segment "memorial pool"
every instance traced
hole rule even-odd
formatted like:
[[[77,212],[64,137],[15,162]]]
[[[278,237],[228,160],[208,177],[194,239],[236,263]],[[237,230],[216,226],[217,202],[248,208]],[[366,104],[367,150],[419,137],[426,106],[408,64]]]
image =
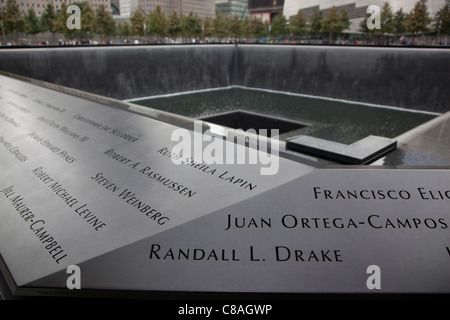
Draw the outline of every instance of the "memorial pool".
[[[134,103],[185,116],[203,119],[218,114],[241,110],[299,122],[305,125],[300,128],[284,132],[280,130],[280,138],[284,139],[298,135],[308,135],[341,143],[348,144],[372,135],[394,138],[436,117],[437,113],[426,112],[339,100],[266,90],[262,90],[239,87],[225,88],[159,96],[128,100]],[[274,127],[268,127],[265,129],[281,129]]]

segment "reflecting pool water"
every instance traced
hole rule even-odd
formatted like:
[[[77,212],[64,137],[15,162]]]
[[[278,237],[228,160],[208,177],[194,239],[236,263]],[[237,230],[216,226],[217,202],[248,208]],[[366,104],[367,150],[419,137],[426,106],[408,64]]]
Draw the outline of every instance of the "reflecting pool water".
[[[393,138],[437,116],[437,114],[418,112],[401,109],[383,107],[312,97],[307,97],[299,95],[246,88],[233,87],[221,89],[171,95],[131,101],[134,103],[173,113],[195,118],[201,118],[221,113],[240,110],[298,121],[309,125],[279,135],[281,139],[303,134],[348,144],[352,143],[369,135],[375,135]],[[278,129],[269,127],[266,129]]]

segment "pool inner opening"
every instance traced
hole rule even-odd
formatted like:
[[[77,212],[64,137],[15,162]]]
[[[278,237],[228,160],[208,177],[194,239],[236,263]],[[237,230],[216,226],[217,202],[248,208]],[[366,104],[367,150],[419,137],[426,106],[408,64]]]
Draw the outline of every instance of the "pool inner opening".
[[[245,131],[252,129],[256,130],[258,132],[262,129],[267,129],[267,137],[271,136],[270,129],[278,129],[280,135],[284,133],[310,126],[310,124],[267,115],[250,112],[242,110],[236,110],[227,112],[201,117],[200,120],[216,124],[235,129],[241,129]]]

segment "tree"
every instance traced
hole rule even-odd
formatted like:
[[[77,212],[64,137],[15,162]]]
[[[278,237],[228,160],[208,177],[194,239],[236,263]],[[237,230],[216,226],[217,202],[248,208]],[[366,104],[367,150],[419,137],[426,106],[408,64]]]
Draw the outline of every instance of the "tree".
[[[2,16],[2,20],[5,33],[11,33],[15,32],[17,42],[18,40],[18,32],[23,30],[24,22],[20,12],[19,7],[15,0],[7,0]]]
[[[48,3],[40,19],[40,26],[41,32],[51,32],[53,35],[56,31],[55,26],[56,15],[53,4],[52,3]]]
[[[283,14],[279,14],[272,20],[272,24],[271,32],[273,36],[277,36],[286,35],[288,32],[287,24],[287,20]]]
[[[441,34],[450,35],[450,8],[449,4],[447,4],[437,12],[436,13],[434,19],[434,29],[438,34],[443,35]]]
[[[290,32],[294,35],[302,35],[307,33],[308,29],[306,16],[302,10],[299,10],[297,14],[294,16],[290,18]]]
[[[228,34],[227,20],[225,16],[223,14],[219,13],[217,13],[215,18],[213,21],[213,29],[214,35],[220,39],[226,37]]]
[[[110,36],[115,34],[116,28],[115,22],[110,12],[106,11],[106,7],[103,5],[101,5],[96,9],[95,14],[95,20],[94,27],[95,33],[99,34],[102,36],[107,35],[105,36]]]
[[[393,33],[395,29],[394,26],[394,16],[391,9],[389,2],[385,2],[383,7],[381,10],[380,22],[381,30],[381,34],[388,33]]]
[[[310,33],[314,35],[316,35],[320,34],[322,29],[323,15],[321,11],[319,10],[317,10],[313,15],[310,26]]]
[[[131,26],[130,25],[128,21],[124,21],[124,22],[119,24],[118,27],[118,31],[119,35],[124,36],[131,36],[132,34]]]
[[[5,31],[3,15],[4,13],[4,12],[0,7],[0,35],[2,35],[2,41],[6,41],[5,36],[6,31]],[[7,44],[2,44],[5,45]]]
[[[250,20],[248,16],[241,20],[241,34],[244,38],[248,38],[251,37],[249,30]]]
[[[199,37],[201,34],[202,30],[201,23],[198,17],[191,12],[190,13],[189,15],[182,18],[181,27],[184,36],[189,37]]]
[[[40,29],[39,20],[36,15],[33,9],[31,8],[30,7],[24,19],[24,31],[28,36],[28,34],[35,35],[40,32]]]
[[[96,19],[94,10],[88,2],[73,2],[72,5],[76,5],[80,7],[81,15],[81,29],[77,30],[78,29],[74,29],[78,37],[82,37],[88,36],[94,33]]]
[[[267,29],[264,24],[261,20],[254,18],[250,20],[249,25],[249,32],[250,36],[255,38],[259,38],[267,36]]]
[[[406,31],[413,33],[415,38],[417,33],[424,32],[428,31],[428,25],[430,24],[431,20],[428,13],[426,4],[427,0],[421,0],[416,3],[414,8],[407,17],[405,21],[405,25]]]
[[[343,8],[341,8],[339,12],[339,17],[337,33],[341,34],[343,30],[345,30],[349,28],[350,26],[350,19],[349,19],[347,11]]]
[[[339,13],[334,5],[328,13],[327,17],[322,21],[322,25],[321,32],[328,33],[329,35],[329,42],[331,42],[335,34],[340,34],[344,30],[348,28],[350,24],[348,16],[346,11],[342,8]]]
[[[214,32],[214,19],[210,18],[211,17],[206,17],[204,21],[202,26],[203,28],[203,36],[207,38],[212,37],[215,35]]]
[[[167,31],[169,36],[174,37],[181,35],[181,19],[178,15],[176,11],[174,11],[169,15],[167,23]]]
[[[240,19],[236,16],[232,16],[227,19],[228,21],[228,34],[232,37],[238,39],[241,37],[242,33],[242,23]]]
[[[397,35],[404,33],[406,31],[405,26],[406,15],[403,12],[402,8],[400,8],[394,15],[393,20],[393,24],[392,22],[393,28],[393,32]]]
[[[139,9],[138,9],[131,15],[130,19],[132,36],[133,35],[140,35],[140,36],[144,35],[144,24],[146,20],[144,13]]]
[[[167,25],[167,21],[163,12],[162,11],[161,6],[157,5],[154,11],[152,11],[149,15],[147,22],[150,29],[151,34],[157,36],[157,37],[164,36],[166,31]]]

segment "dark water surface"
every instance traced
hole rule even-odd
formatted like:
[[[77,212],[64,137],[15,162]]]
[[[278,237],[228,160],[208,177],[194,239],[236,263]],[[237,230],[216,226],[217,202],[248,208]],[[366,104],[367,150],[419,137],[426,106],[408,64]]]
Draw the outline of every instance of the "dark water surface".
[[[288,137],[304,134],[343,143],[350,144],[369,135],[375,135],[393,138],[437,116],[433,114],[388,108],[378,107],[354,103],[349,103],[333,100],[260,90],[231,87],[223,89],[165,96],[133,101],[134,103],[194,118],[200,118],[220,113],[236,110],[244,110],[308,123],[309,126],[282,134],[279,138],[284,139]]]

